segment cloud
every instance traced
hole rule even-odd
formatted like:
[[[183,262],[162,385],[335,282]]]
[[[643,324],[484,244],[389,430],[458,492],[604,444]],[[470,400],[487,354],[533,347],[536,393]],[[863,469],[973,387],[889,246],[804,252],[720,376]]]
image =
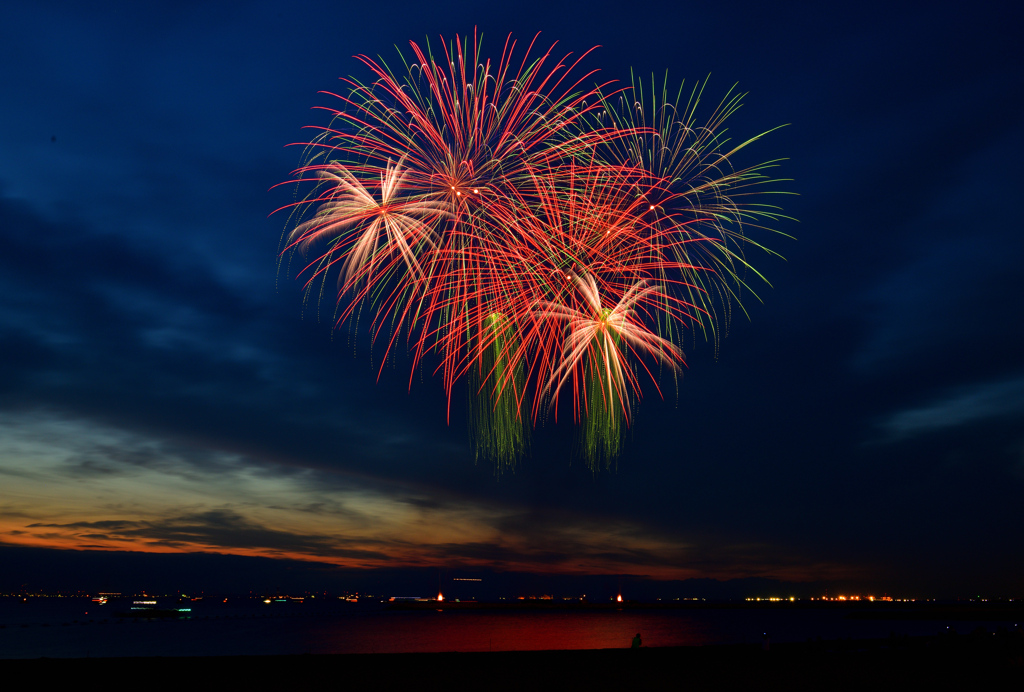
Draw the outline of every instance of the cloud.
[[[45,528],[60,529],[78,539],[128,541],[152,547],[186,551],[192,550],[237,551],[270,555],[300,555],[388,562],[389,557],[385,552],[355,547],[365,544],[365,540],[352,541],[341,537],[301,533],[270,528],[228,509],[217,509],[209,511],[170,517],[158,520],[142,520],[84,521],[65,523],[31,523],[25,528]]]
[[[454,456],[441,409],[428,424],[409,395],[407,377],[395,377],[389,388],[375,383],[376,369],[339,356],[352,348],[331,344],[328,326],[299,322],[300,305],[275,294],[272,260],[257,291],[225,285],[203,260],[183,248],[171,256],[139,243],[126,220],[124,228],[102,232],[83,224],[48,221],[26,204],[0,197],[0,339],[0,412],[46,408],[78,417],[112,421],[121,428],[159,431],[164,437],[196,440],[200,444],[263,452],[272,448],[301,466],[344,466],[373,475],[382,463],[423,468],[417,461]],[[114,466],[82,459],[81,474],[102,473]],[[113,447],[99,457],[117,454]]]
[[[872,261],[850,263],[857,271],[850,307],[864,326],[862,339],[849,362],[857,373],[917,369],[933,370],[938,362],[947,367],[952,354],[976,350],[981,343],[989,358],[1017,364],[1023,332],[1018,297],[1024,289],[1024,274],[1018,268],[1024,245],[1016,208],[1005,201],[1016,197],[1019,184],[1016,161],[1007,152],[1024,150],[1024,132],[1015,108],[1007,108],[1003,91],[978,85],[959,98],[969,104],[974,96],[991,101],[986,106],[997,119],[992,128],[980,129],[957,141],[965,133],[964,120],[972,115],[965,109],[901,158],[902,166],[913,165],[913,177],[924,176],[915,188],[920,199],[875,224],[885,236],[864,239],[862,252],[872,253]],[[956,142],[937,155],[933,141]],[[926,161],[928,172],[922,170],[921,160]],[[904,179],[912,171],[901,169]],[[900,185],[901,196],[908,190]]]
[[[339,472],[285,467],[283,472],[270,460],[191,446],[133,432],[40,414],[0,417],[0,468],[30,464],[36,473],[29,477],[12,477],[5,487],[6,506],[0,507],[0,533],[13,545],[85,550],[234,554],[330,563],[349,568],[424,567],[437,564],[504,571],[586,574],[641,574],[660,579],[746,575],[811,580],[836,566],[800,570],[801,561],[781,546],[660,530],[641,521],[558,508],[530,507],[439,492],[428,493],[404,482],[362,478]]]
[[[943,430],[969,425],[981,421],[1024,414],[1024,376],[1012,379],[987,383],[968,388],[964,388],[924,406],[897,412],[888,417],[881,425],[891,440],[900,440]]]

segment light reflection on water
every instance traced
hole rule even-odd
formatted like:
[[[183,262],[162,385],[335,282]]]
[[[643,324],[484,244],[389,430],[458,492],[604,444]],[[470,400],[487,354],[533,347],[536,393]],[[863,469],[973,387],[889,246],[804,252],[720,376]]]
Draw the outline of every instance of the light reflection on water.
[[[894,634],[916,636],[937,634],[951,624],[964,634],[980,624],[993,630],[991,623],[947,622],[936,620],[848,620],[844,609],[724,609],[572,611],[388,611],[377,604],[311,603],[278,607],[249,602],[195,604],[192,620],[117,621],[118,605],[98,606],[83,599],[40,599],[24,604],[5,598],[0,601],[0,658],[243,655],[375,653],[627,648],[638,631],[646,647],[681,646],[761,642],[766,631],[773,642],[802,641],[819,637],[823,639],[882,637]]]
[[[359,631],[340,628],[332,630],[320,644],[328,651],[337,653],[360,652],[512,651],[527,650],[626,648],[630,646],[633,636],[640,632],[647,646],[677,646],[710,643],[708,623],[701,619],[663,611],[603,611],[506,612],[496,611],[462,612],[436,612],[385,613],[378,626]]]

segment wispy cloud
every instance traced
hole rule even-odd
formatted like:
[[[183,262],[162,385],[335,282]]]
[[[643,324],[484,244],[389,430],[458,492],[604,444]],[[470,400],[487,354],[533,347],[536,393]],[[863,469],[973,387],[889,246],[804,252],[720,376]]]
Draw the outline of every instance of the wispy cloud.
[[[890,440],[899,440],[966,425],[985,420],[1024,414],[1024,376],[1011,379],[987,383],[957,390],[926,405],[893,413],[881,425]]]
[[[234,554],[330,563],[349,568],[421,567],[439,564],[506,571],[588,574],[641,574],[656,578],[762,576],[800,580],[820,578],[826,568],[805,559],[778,545],[751,544],[718,536],[691,537],[684,532],[665,531],[625,517],[604,517],[583,511],[523,507],[514,503],[487,502],[453,493],[426,495],[412,484],[359,477],[344,472],[282,466],[271,459],[201,448],[186,443],[43,413],[0,416],[0,471],[32,466],[32,476],[8,476],[0,513],[0,541],[18,545],[83,550],[127,550],[159,553],[182,552]]]
[[[239,551],[284,556],[304,555],[309,557],[353,559],[387,562],[390,557],[381,550],[367,550],[364,546],[373,541],[345,539],[341,537],[275,529],[249,519],[232,510],[215,509],[208,511],[169,517],[161,520],[113,521],[82,521],[63,524],[30,524],[25,528],[43,528],[58,529],[75,538],[99,541],[128,541],[144,545],[150,549]]]

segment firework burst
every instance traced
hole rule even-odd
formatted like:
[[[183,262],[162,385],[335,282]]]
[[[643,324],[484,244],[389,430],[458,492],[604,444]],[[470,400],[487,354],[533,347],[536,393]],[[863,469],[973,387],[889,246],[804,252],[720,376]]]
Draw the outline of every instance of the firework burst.
[[[764,173],[774,162],[736,171],[729,158],[756,138],[730,148],[721,135],[722,123],[739,105],[740,96],[728,96],[703,126],[694,117],[703,84],[683,107],[679,96],[647,94],[640,85],[618,90],[608,84],[585,87],[595,73],[578,71],[580,60],[536,51],[536,37],[520,57],[510,37],[496,63],[484,58],[478,37],[431,45],[411,43],[412,59],[401,56],[402,70],[392,70],[383,60],[357,56],[373,76],[369,83],[347,78],[330,123],[305,144],[304,162],[293,182],[314,187],[293,209],[281,256],[302,255],[307,298],[321,300],[331,277],[337,277],[337,325],[356,320],[366,306],[373,338],[385,341],[387,354],[404,341],[416,369],[430,355],[450,399],[458,381],[469,381],[472,436],[477,457],[494,461],[498,470],[510,469],[528,450],[530,425],[571,397],[573,418],[581,431],[580,454],[593,470],[610,464],[620,454],[623,429],[629,425],[645,379],[658,389],[658,372],[678,373],[685,362],[681,342],[684,329],[695,326],[717,343],[720,323],[745,287],[747,230],[782,218],[775,208],[748,203],[744,197],[770,181]]]

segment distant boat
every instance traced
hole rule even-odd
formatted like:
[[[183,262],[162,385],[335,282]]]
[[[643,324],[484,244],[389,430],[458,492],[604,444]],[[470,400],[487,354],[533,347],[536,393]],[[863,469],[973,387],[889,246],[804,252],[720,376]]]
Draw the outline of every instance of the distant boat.
[[[126,613],[122,612],[115,613],[115,617],[126,618],[186,618],[191,617],[191,608],[162,608],[158,607],[158,602],[155,600],[139,600],[133,601],[130,611]]]

